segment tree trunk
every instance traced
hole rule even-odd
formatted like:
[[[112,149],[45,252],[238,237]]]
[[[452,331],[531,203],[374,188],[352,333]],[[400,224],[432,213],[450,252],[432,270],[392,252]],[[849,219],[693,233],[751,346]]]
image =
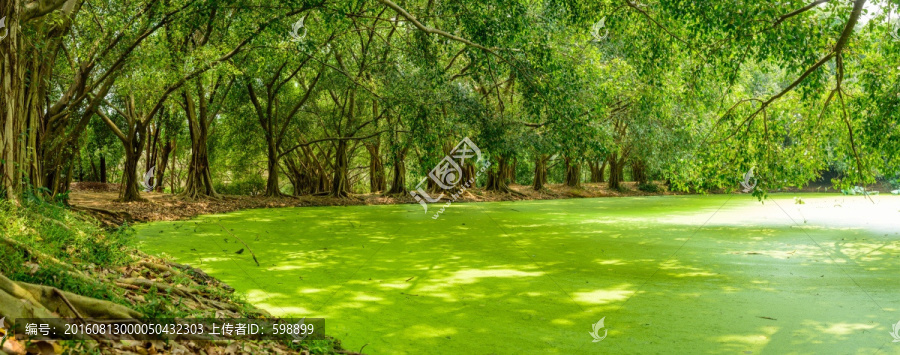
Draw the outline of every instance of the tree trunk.
[[[323,152],[321,158],[317,157],[313,151],[310,149],[307,155],[315,164],[311,173],[311,182],[310,193],[315,194],[320,194],[329,192],[331,190],[330,185],[330,179],[327,168],[327,162],[330,158],[330,152]]]
[[[600,167],[598,176],[599,178],[599,182],[601,183],[605,181],[605,172],[607,168],[608,164],[607,160],[605,159],[604,159]]]
[[[189,199],[197,199],[205,197],[220,198],[219,194],[215,192],[209,166],[207,147],[206,130],[202,128],[201,132],[195,132],[191,130],[192,141],[191,148],[191,159],[188,168],[188,173],[184,191],[178,197]]]
[[[580,182],[581,174],[580,165],[576,158],[564,157],[566,169],[565,181],[565,185],[571,187],[576,187],[580,186]]]
[[[391,188],[387,193],[387,195],[407,195],[409,192],[406,186],[406,175],[407,173],[405,165],[405,158],[409,148],[396,149],[392,155],[392,172],[393,172]]]
[[[590,171],[591,176],[590,177],[590,183],[600,183],[604,182],[604,174],[607,162],[605,159],[601,162],[596,161],[598,160],[593,160],[589,161]]]
[[[95,182],[99,181],[98,180],[98,176],[99,174],[96,165],[93,160],[93,157],[90,157],[90,162],[91,170],[90,181]]]
[[[194,100],[186,89],[182,95],[185,105],[185,109],[188,120],[188,125],[191,141],[191,160],[188,166],[187,179],[184,190],[178,197],[189,199],[196,199],[207,197],[217,199],[221,197],[214,189],[209,163],[207,143],[208,139],[209,121],[205,103],[205,97],[200,90],[199,99],[201,103],[198,111],[195,107]],[[198,91],[201,87],[198,83]]]
[[[310,169],[312,158],[304,157],[304,154],[312,154],[306,147],[301,151],[296,151],[287,155],[283,159],[284,163],[287,169],[287,175],[292,185],[293,189],[292,196],[298,196],[316,192],[316,185]]]
[[[27,152],[26,147],[22,139],[26,132],[24,103],[26,90],[25,69],[20,58],[23,39],[21,38],[18,24],[22,13],[22,1],[5,1],[0,4],[0,10],[6,17],[6,30],[7,36],[4,40],[0,40],[0,85],[2,89],[0,93],[0,143],[0,187],[3,191],[0,195],[12,201],[17,204],[21,194],[23,185],[22,172],[23,168],[28,166],[26,159]]]
[[[518,160],[517,158],[513,158],[512,162],[509,166],[508,172],[508,176],[507,176],[509,185],[510,184],[517,184],[516,179],[517,164]]]
[[[62,45],[72,21],[71,16],[77,2],[71,1],[37,2],[13,1],[2,1],[0,5],[0,13],[5,21],[4,38],[0,40],[0,117],[0,198],[5,197],[17,205],[24,188],[45,187],[54,192],[66,191],[71,178],[77,139],[90,119],[92,108],[86,108],[69,99],[75,97],[85,100],[88,96],[77,89],[84,89],[83,72],[79,70],[69,88],[62,87],[62,91],[71,94],[52,105],[47,102],[49,96],[61,88],[53,86],[51,79],[58,54],[63,52]],[[62,111],[76,107],[83,112],[77,125],[69,125],[71,113]],[[42,13],[28,19],[27,8],[34,6],[40,8]],[[49,21],[37,19],[53,11],[61,15]],[[22,30],[27,21],[42,21],[38,25]],[[94,97],[106,97],[106,92],[101,89]]]
[[[148,171],[157,165],[157,161],[159,146],[158,142],[161,120],[159,120],[156,127],[150,126],[148,129],[148,138],[146,138],[147,147],[146,148],[145,171]],[[156,181],[162,181],[158,179],[158,169],[156,169],[154,174],[155,176],[151,178],[150,183],[151,186],[156,186],[161,185]]]
[[[316,191],[313,193],[320,193],[318,194],[329,192],[331,191],[330,179],[326,171],[322,169],[318,175],[316,187]]]
[[[535,160],[534,179],[532,186],[535,191],[539,191],[543,189],[547,183],[547,175],[546,164],[548,157],[545,153],[537,156]]]
[[[328,196],[342,198],[349,197],[348,165],[349,165],[347,153],[347,144],[346,140],[339,140],[338,142],[335,159],[334,171],[330,195]]]
[[[135,138],[132,134],[132,139],[125,143],[125,166],[123,172],[122,182],[120,187],[119,202],[147,201],[139,195],[140,193],[138,175],[137,171],[143,145],[140,141],[135,142]]]
[[[462,177],[460,181],[464,183],[473,179],[476,178],[476,169],[474,164],[467,160],[462,167]]]
[[[625,165],[625,156],[623,156],[619,159],[617,167],[617,171],[616,173],[618,177],[618,180],[621,182],[625,181],[624,171]]]
[[[639,184],[645,184],[647,181],[646,171],[645,166],[641,160],[636,159],[631,162],[632,174],[632,179]]]
[[[108,183],[107,172],[106,162],[105,155],[101,154],[100,156],[99,163],[100,183]]]
[[[610,155],[608,159],[610,171],[608,183],[608,189],[620,189],[620,179],[621,177],[619,173],[620,169],[617,159],[618,154],[616,153]]]
[[[506,182],[506,177],[508,174],[508,163],[505,157],[500,156],[498,159],[497,169],[492,168],[488,170],[488,174],[485,189],[487,191],[492,191],[504,193],[511,193],[512,191]]]
[[[170,155],[174,149],[176,142],[174,139],[166,141],[161,150],[160,157],[157,170],[158,175],[156,187],[158,192],[163,192],[164,188],[165,175],[168,165],[168,160]]]
[[[366,148],[370,156],[369,166],[370,188],[370,192],[373,193],[380,192],[386,190],[386,184],[383,163],[380,154],[380,144],[365,144]]]
[[[267,147],[267,174],[268,172],[265,195],[267,197],[279,197],[285,195],[280,191],[278,171],[279,165],[278,153],[276,150],[274,139],[269,135]]]
[[[173,144],[171,157],[171,161],[170,186],[170,192],[174,194],[177,193],[176,187],[180,186],[180,179],[178,175],[178,172],[176,164],[177,152],[177,145]]]

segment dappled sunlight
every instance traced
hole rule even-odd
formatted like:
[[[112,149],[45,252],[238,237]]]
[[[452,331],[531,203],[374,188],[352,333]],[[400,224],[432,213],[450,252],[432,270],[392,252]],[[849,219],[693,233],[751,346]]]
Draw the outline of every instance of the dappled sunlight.
[[[635,291],[627,290],[598,290],[586,292],[573,292],[573,298],[577,301],[586,304],[607,304],[618,301],[623,301],[635,293]]]
[[[461,284],[471,284],[479,282],[485,278],[511,278],[538,277],[545,274],[542,272],[527,272],[518,270],[506,269],[467,269],[456,271],[446,277],[440,278],[433,278],[429,280],[432,285],[421,286],[421,291],[434,292],[450,287]]]
[[[793,222],[773,203],[735,197],[727,205],[728,196],[678,197],[667,198],[566,200],[455,205],[437,221],[413,210],[384,206],[256,210],[218,216],[216,220],[248,244],[262,264],[257,268],[246,248],[205,217],[186,222],[163,222],[140,226],[139,235],[146,250],[172,254],[176,260],[198,267],[232,285],[250,301],[276,315],[322,316],[348,348],[397,349],[407,352],[427,346],[451,353],[466,353],[466,344],[479,344],[485,352],[506,353],[510,343],[554,353],[584,353],[596,350],[588,333],[592,324],[605,317],[610,336],[604,343],[626,353],[638,353],[643,347],[624,339],[654,339],[654,344],[682,344],[684,340],[704,336],[720,353],[764,352],[781,353],[800,344],[856,344],[878,338],[875,327],[886,325],[868,323],[878,311],[897,309],[900,299],[895,270],[900,269],[900,237],[844,222],[834,227],[822,221],[816,211],[834,209],[810,196],[800,212],[808,219]],[[821,319],[816,315],[831,307],[833,315]]]
[[[849,323],[835,323],[831,324],[825,324],[824,326],[816,325],[817,330],[821,333],[836,335],[847,335],[855,333],[861,330],[870,330],[876,328],[876,326],[871,324],[861,324],[857,323],[853,324]]]
[[[778,331],[779,327],[770,326],[768,327],[761,327],[760,332],[755,334],[735,335],[727,335],[715,337],[715,341],[720,343],[735,344],[740,344],[746,346],[752,346],[757,349],[760,345],[764,345],[768,343],[772,335]]]
[[[732,252],[729,254],[738,255],[743,255],[749,257],[757,256],[785,260],[792,258],[810,258],[815,256],[819,256],[821,251],[817,252],[814,248],[809,248],[805,251],[798,251],[797,249],[789,251],[781,250],[759,250],[736,252]]]
[[[682,264],[679,260],[670,260],[660,264],[659,269],[664,270],[671,271],[667,273],[674,277],[690,277],[709,276],[713,276],[717,275],[716,273],[696,267],[687,266]],[[670,272],[672,271],[680,271],[678,272]]]

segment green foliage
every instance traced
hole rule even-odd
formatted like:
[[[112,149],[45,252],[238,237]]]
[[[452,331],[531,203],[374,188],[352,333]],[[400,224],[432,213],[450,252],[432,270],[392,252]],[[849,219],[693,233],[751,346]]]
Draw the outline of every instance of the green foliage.
[[[649,182],[638,185],[638,190],[650,193],[656,193],[662,191],[662,190],[658,184],[652,182]]]
[[[22,242],[60,260],[69,260],[74,264],[92,264],[110,267],[129,264],[134,258],[127,252],[133,244],[133,231],[128,225],[112,230],[106,230],[99,227],[90,219],[72,212],[58,205],[28,201],[21,207],[17,207],[5,201],[0,201],[0,217],[0,229],[8,237]]]
[[[312,188],[306,185],[344,175],[354,193],[368,190],[368,147],[377,146],[382,166],[393,167],[396,154],[403,151],[410,185],[414,185],[464,137],[470,137],[492,161],[518,159],[522,168],[547,155],[578,161],[614,158],[626,165],[639,162],[647,174],[671,180],[674,190],[734,189],[744,173],[754,167],[761,191],[803,186],[828,169],[841,171],[837,187],[863,185],[900,172],[900,139],[898,135],[900,42],[891,37],[898,24],[886,14],[897,2],[873,2],[862,10],[863,21],[850,28],[855,1],[812,3],[802,0],[741,2],[643,1],[636,2],[557,0],[548,1],[488,0],[473,2],[435,2],[419,0],[397,3],[426,26],[457,37],[425,32],[379,1],[289,1],[263,11],[257,1],[229,3],[225,11],[218,2],[146,3],[147,13],[128,12],[135,6],[116,1],[72,15],[69,52],[52,58],[53,74],[43,79],[53,90],[36,90],[58,99],[79,74],[70,61],[96,59],[96,66],[112,72],[89,72],[90,96],[99,90],[93,80],[110,78],[111,87],[98,109],[126,134],[138,128],[127,116],[158,112],[147,120],[150,134],[159,135],[145,147],[130,147],[141,152],[142,167],[157,165],[159,146],[174,139],[178,144],[167,174],[178,190],[185,181],[197,139],[208,148],[210,174],[220,193],[257,194],[259,181],[240,176],[276,174],[299,191],[329,190],[328,183]],[[87,114],[84,121],[67,123],[77,155],[73,172],[80,179],[96,179],[98,157],[106,157],[111,175],[120,176],[125,147],[108,122]],[[208,138],[197,138],[194,112],[208,120]],[[105,43],[122,36],[104,55],[94,59],[93,43]],[[549,180],[562,182],[560,165],[550,162]],[[533,180],[534,171],[517,168],[517,181]],[[595,39],[590,29],[602,19],[605,37]],[[46,22],[64,26],[64,16],[53,11]],[[91,17],[93,10],[109,14],[102,26]],[[289,36],[301,19],[303,38]],[[47,171],[67,171],[63,164]]]
[[[103,282],[90,283],[76,278],[61,276],[66,274],[63,264],[84,267],[96,266],[111,267],[125,265],[133,261],[132,249],[134,232],[128,225],[114,230],[105,230],[95,225],[93,221],[57,205],[26,199],[22,206],[17,207],[7,201],[0,200],[0,235],[20,243],[29,249],[51,257],[60,262],[51,262],[41,257],[34,258],[26,251],[7,244],[0,244],[0,268],[13,279],[52,286],[71,292],[130,305]]]
[[[250,174],[239,180],[229,183],[220,183],[215,185],[216,191],[223,194],[232,195],[257,195],[266,191],[266,180],[261,176],[257,174]]]

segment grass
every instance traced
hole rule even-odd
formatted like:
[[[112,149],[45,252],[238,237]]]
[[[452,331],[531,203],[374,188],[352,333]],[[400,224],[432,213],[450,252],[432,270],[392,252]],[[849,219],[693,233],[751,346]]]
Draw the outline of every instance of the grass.
[[[638,353],[894,353],[900,345],[891,343],[891,325],[900,320],[900,241],[900,197],[874,196],[875,201],[835,195],[802,194],[805,205],[795,205],[792,193],[762,203],[749,196],[680,196],[454,204],[435,221],[417,205],[263,209],[200,217],[191,221],[153,223],[136,227],[142,250],[153,253],[164,253],[219,277],[246,295],[249,301],[279,316],[326,317],[326,332],[341,339],[346,348],[375,354]],[[248,243],[263,265],[257,268],[249,253],[235,254],[245,247],[222,230],[220,224]],[[591,326],[602,318],[609,337],[592,344]]]
[[[100,280],[95,283],[86,283],[80,280],[60,276],[65,265],[80,269],[96,267],[116,267],[126,265],[133,260],[129,247],[133,245],[134,231],[127,225],[113,231],[101,229],[92,221],[55,204],[26,200],[19,208],[4,200],[0,200],[0,235],[22,244],[15,246],[0,242],[0,270],[14,280],[53,286],[63,290],[87,296],[111,301],[126,305],[132,305]],[[48,262],[47,257],[54,258],[60,262]],[[42,254],[36,258],[30,254],[34,252]],[[31,262],[35,258],[39,262]]]

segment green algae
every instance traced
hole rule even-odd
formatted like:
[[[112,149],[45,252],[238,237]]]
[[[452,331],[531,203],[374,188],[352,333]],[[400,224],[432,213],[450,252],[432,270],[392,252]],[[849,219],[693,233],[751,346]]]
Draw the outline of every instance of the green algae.
[[[137,227],[141,248],[151,254],[165,253],[177,261],[199,267],[236,288],[254,304],[280,316],[325,317],[327,333],[342,340],[346,348],[376,354],[418,354],[755,353],[890,353],[900,351],[900,343],[892,343],[891,325],[900,320],[900,235],[900,197],[875,196],[875,201],[834,195],[804,194],[804,205],[795,205],[791,194],[761,203],[748,195],[682,196],[454,204],[435,220],[418,205],[262,209],[199,217],[189,221],[149,223]],[[591,326],[603,317],[605,340],[592,343]],[[223,227],[249,244],[263,266],[257,267],[249,254]]]

